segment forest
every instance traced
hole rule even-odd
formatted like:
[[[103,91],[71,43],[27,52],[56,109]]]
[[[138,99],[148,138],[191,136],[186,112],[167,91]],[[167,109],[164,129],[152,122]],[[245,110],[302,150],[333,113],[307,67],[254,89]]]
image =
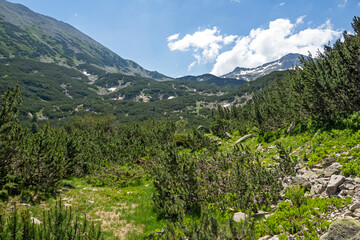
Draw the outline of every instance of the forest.
[[[116,227],[133,226],[123,237],[130,239],[250,239],[276,235],[281,239],[319,239],[319,235],[326,232],[331,222],[320,216],[350,203],[350,198],[313,198],[305,196],[309,189],[300,185],[292,185],[285,189],[282,183],[290,176],[296,175],[297,164],[316,165],[340,149],[328,144],[338,141],[336,145],[347,149],[352,158],[338,158],[343,176],[360,176],[360,150],[357,146],[360,138],[360,17],[354,17],[352,24],[354,33],[343,32],[343,40],[339,40],[332,46],[325,46],[323,52],[301,59],[301,65],[276,79],[254,95],[252,99],[242,106],[227,108],[220,107],[208,115],[210,124],[208,129],[189,128],[185,119],[176,121],[168,119],[120,123],[114,115],[75,115],[71,122],[53,128],[49,123],[39,127],[35,122],[29,127],[22,126],[19,120],[19,108],[22,104],[20,87],[10,88],[2,95],[0,117],[0,239],[119,239],[122,234],[116,234],[116,228],[102,221],[95,221],[88,208],[74,204],[66,205],[63,195],[83,185],[105,194],[104,201],[111,201],[115,204],[130,202],[135,206],[146,205],[146,209],[132,210],[140,216],[127,216],[126,224]],[[311,142],[311,150],[301,148],[295,155],[292,148]],[[239,212],[248,216],[239,221],[234,216]],[[272,212],[268,218],[264,218],[261,212]],[[142,201],[134,204],[131,196]],[[247,140],[233,141],[247,135]],[[86,200],[84,204],[90,205],[92,200]],[[268,153],[259,150],[266,147]],[[115,214],[126,215],[120,211]]]

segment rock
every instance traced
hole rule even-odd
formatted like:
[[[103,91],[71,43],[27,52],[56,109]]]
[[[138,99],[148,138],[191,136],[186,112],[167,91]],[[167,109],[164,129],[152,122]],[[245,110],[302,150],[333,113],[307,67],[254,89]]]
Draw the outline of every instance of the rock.
[[[354,215],[358,217],[360,217],[360,209],[356,209],[354,212]]]
[[[258,239],[259,240],[267,240],[271,238],[269,235],[265,235],[267,236],[264,236]]]
[[[313,194],[320,194],[325,191],[326,187],[325,184],[321,183],[317,184],[316,184],[312,186],[310,191],[312,195]]]
[[[360,232],[360,223],[351,218],[344,218],[342,219],[338,219],[331,224],[329,228],[328,232],[320,237],[320,240],[340,240],[357,239],[355,238]]]
[[[30,219],[32,223],[40,225],[42,222],[38,219],[34,217],[31,217]]]
[[[354,190],[355,188],[355,186],[353,184],[345,183],[340,186],[339,187],[340,190]]]
[[[286,133],[288,133],[293,129],[294,129],[297,123],[296,121],[293,121],[289,127],[286,131]]]
[[[329,177],[335,174],[339,174],[340,173],[340,169],[342,165],[339,163],[335,162],[324,170],[324,173],[326,177]]]
[[[317,174],[314,172],[310,170],[306,171],[302,174],[302,177],[306,179],[307,180],[311,180],[317,178]]]
[[[204,131],[206,133],[210,133],[210,130],[206,127],[202,125],[201,125],[197,127],[197,130],[202,131]]]
[[[270,150],[276,148],[276,146],[274,145],[272,145],[267,148],[268,149]]]
[[[249,138],[253,137],[253,134],[250,134],[246,135],[242,137],[235,142],[235,144],[237,144],[244,141]]]
[[[279,240],[279,239],[278,235],[274,235],[273,237],[268,240]]]
[[[355,202],[355,203],[351,205],[349,209],[352,211],[354,211],[360,208],[360,202]]]
[[[352,212],[351,211],[347,211],[344,213],[344,217],[348,216],[352,216]]]
[[[253,215],[256,217],[263,217],[270,214],[268,213],[270,212],[264,212],[266,211],[259,210],[258,212]]]
[[[345,178],[344,176],[338,175],[332,175],[326,189],[326,192],[328,195],[332,195],[337,192],[337,188],[344,182]]]
[[[245,221],[248,217],[248,215],[244,213],[240,212],[238,212],[233,215],[233,220],[236,222]]]

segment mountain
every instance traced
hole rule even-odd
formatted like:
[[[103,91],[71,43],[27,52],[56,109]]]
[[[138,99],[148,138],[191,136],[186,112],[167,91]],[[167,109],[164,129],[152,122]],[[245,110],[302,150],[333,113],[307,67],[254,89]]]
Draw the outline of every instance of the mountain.
[[[53,125],[63,126],[76,115],[93,114],[93,115],[112,114],[121,122],[142,121],[148,119],[161,119],[166,118],[175,120],[186,119],[192,124],[205,124],[209,121],[208,116],[212,109],[216,109],[218,105],[224,106],[241,105],[251,99],[252,93],[261,89],[279,75],[274,73],[255,81],[247,82],[242,79],[218,77],[210,74],[206,74],[199,76],[187,76],[171,81],[168,77],[156,72],[147,71],[133,61],[123,59],[108,49],[66,23],[61,22],[49,17],[38,14],[19,4],[15,4],[0,0],[0,94],[4,93],[8,87],[20,86],[21,94],[23,101],[20,110],[20,119],[22,124],[29,127],[35,122],[42,124],[48,121]]]
[[[21,4],[10,3],[5,0],[0,0],[0,40],[1,44],[0,57],[18,57],[34,59],[44,62],[53,62],[59,65],[71,67],[77,67],[81,64],[84,69],[84,64],[94,66],[109,72],[117,72],[129,75],[146,77],[158,80],[168,80],[170,78],[155,71],[148,71],[133,61],[124,59],[70,25],[47,16],[36,13]]]
[[[243,80],[241,80],[230,78],[224,78],[218,77],[214,75],[210,74],[202,74],[204,75],[196,76],[191,76],[191,75],[178,78],[174,79],[180,81],[189,81],[203,83],[214,85],[220,87],[232,87],[239,86],[247,82]]]
[[[247,68],[237,67],[231,72],[220,77],[225,78],[231,78],[240,80],[240,79],[248,81],[251,81],[256,79],[262,76],[264,76],[274,71],[280,71],[290,69],[294,67],[295,66],[300,64],[300,60],[301,54],[295,54],[291,53],[284,56],[278,60],[264,64],[258,67],[252,68]]]

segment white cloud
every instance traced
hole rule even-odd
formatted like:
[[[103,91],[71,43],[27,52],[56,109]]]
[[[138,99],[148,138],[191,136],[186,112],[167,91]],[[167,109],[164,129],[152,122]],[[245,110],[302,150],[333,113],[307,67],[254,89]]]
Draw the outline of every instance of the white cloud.
[[[360,2],[358,2],[357,6],[360,7]]]
[[[78,13],[74,13],[74,17],[77,17],[78,15]]]
[[[211,29],[200,30],[192,34],[185,35],[182,39],[179,39],[179,34],[172,35],[167,38],[168,42],[168,46],[171,51],[179,50],[177,51],[187,51],[192,50],[197,61],[197,63],[207,63],[215,60],[219,53],[219,52],[223,45],[225,45],[235,42],[236,36],[232,35],[228,36],[224,35],[221,35],[219,30],[215,26]],[[190,66],[193,67],[194,65]]]
[[[341,0],[342,2],[338,4],[339,9],[340,8],[344,8],[347,4],[348,0]]]
[[[305,16],[302,16],[297,19],[295,23],[291,23],[290,19],[277,19],[269,23],[269,27],[266,29],[262,28],[252,29],[248,36],[239,36],[236,41],[233,49],[221,53],[217,58],[212,70],[212,73],[216,75],[222,75],[231,71],[237,66],[246,67],[255,67],[270,61],[276,60],[289,53],[298,53],[306,55],[310,52],[314,54],[326,44],[331,41],[341,36],[341,32],[334,30],[329,20],[324,24],[316,28],[308,28],[297,32],[296,27],[302,23]]]
[[[307,15],[302,15],[304,16],[300,16],[298,19],[297,17],[296,24],[297,25],[304,23],[304,19],[306,16]]]
[[[178,38],[180,34],[178,33],[176,34],[174,34],[168,37],[167,40],[169,41],[173,41],[177,39],[178,39]]]
[[[283,2],[282,2],[278,5],[283,6],[287,3]]]
[[[195,66],[197,62],[195,61],[191,63],[188,67],[188,71],[191,71],[194,66]]]

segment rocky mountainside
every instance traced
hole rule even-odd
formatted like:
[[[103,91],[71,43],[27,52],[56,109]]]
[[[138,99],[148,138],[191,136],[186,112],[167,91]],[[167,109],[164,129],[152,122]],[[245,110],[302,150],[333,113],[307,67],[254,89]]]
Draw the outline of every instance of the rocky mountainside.
[[[147,77],[159,80],[166,80],[170,78],[155,71],[148,71],[133,61],[124,59],[70,25],[50,17],[39,14],[32,11],[23,5],[11,3],[5,0],[0,0],[0,36],[1,46],[0,55],[3,57],[21,57],[34,59],[46,62],[54,62],[60,65],[75,67],[81,64],[90,64],[108,72],[117,72],[129,75]]]
[[[195,76],[191,76],[191,75],[178,78],[174,79],[176,80],[183,81],[188,81],[199,82],[213,85],[221,87],[226,87],[226,86],[230,87],[239,86],[247,82],[245,80],[241,80],[230,78],[224,78],[218,77],[214,75],[210,74],[202,74],[204,75]]]
[[[297,54],[295,54],[291,53],[284,56],[278,60],[264,64],[258,67],[252,68],[246,68],[238,67],[236,68],[231,72],[220,77],[225,78],[229,78],[241,80],[251,81],[268,74],[274,71],[278,71],[290,69],[300,63],[300,59],[299,58],[303,55]]]

